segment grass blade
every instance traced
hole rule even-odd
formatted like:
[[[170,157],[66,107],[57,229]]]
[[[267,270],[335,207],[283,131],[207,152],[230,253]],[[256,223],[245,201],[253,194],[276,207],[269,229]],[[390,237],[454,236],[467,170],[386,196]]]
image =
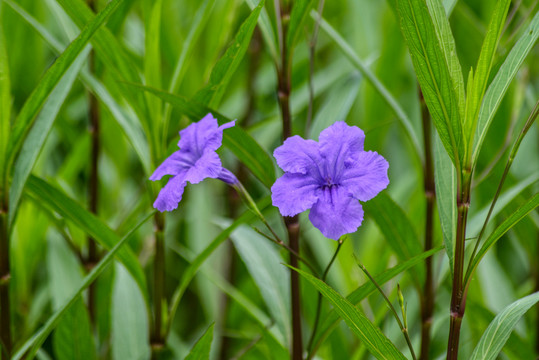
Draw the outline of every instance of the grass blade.
[[[298,0],[294,2],[292,10],[290,15],[290,19],[288,27],[287,36],[286,43],[287,41],[287,49],[290,49],[289,56],[291,56],[295,43],[302,31],[302,25],[307,17],[308,11],[311,7],[313,0]]]
[[[5,41],[3,27],[0,31],[0,182],[4,181],[5,177],[6,166],[5,162],[7,159],[7,146],[10,135],[11,123],[11,86],[10,82],[8,58],[5,46]],[[4,184],[0,183],[0,189],[3,188]]]
[[[272,24],[265,8],[262,8],[258,21],[258,25],[261,31],[262,35],[265,40],[267,46],[271,56],[275,63],[277,63],[279,58],[277,52],[275,34],[273,30]],[[256,0],[245,0],[249,7],[253,10],[257,5]],[[258,0],[258,5],[261,1],[263,0]]]
[[[104,223],[95,216],[66,195],[43,180],[34,176],[30,176],[27,183],[27,190],[38,200],[74,223],[107,249],[112,249],[120,241],[120,237]],[[128,248],[121,250],[118,254],[118,258],[129,271],[139,286],[143,294],[147,296],[145,275],[142,268],[136,257],[131,250]]]
[[[485,331],[471,356],[470,360],[492,360],[496,359],[509,337],[512,331],[522,316],[534,305],[539,301],[539,291],[516,301],[505,308],[494,318]]]
[[[108,266],[119,252],[139,227],[152,218],[155,211],[149,214],[134,227],[115,245],[91,271],[84,279],[81,285],[70,299],[52,315],[42,327],[28,340],[21,346],[13,356],[11,360],[21,360],[23,357],[29,360],[33,358],[52,330],[56,327],[63,316],[80,297],[84,290],[86,290]]]
[[[513,47],[490,84],[486,92],[479,111],[477,126],[475,131],[472,163],[475,164],[487,132],[497,110],[509,86],[523,62],[533,47],[539,37],[539,11],[534,17],[522,36]]]
[[[223,56],[214,67],[210,76],[210,81],[205,87],[195,94],[193,99],[197,102],[205,105],[209,107],[214,108],[218,105],[224,94],[227,86],[243,58],[246,52],[260,13],[265,1],[262,0],[243,23],[237,33],[233,42],[228,48]]]
[[[108,18],[118,7],[123,0],[114,0],[107,5],[92,21],[88,23],[78,36],[47,71],[37,86],[29,97],[18,115],[14,125],[8,146],[8,151],[10,158],[7,171],[9,171],[15,157],[20,149],[27,134],[32,126],[37,114],[49,96],[64,74],[82,51],[93,36],[105,22]]]
[[[343,319],[354,333],[377,359],[407,359],[384,334],[348,300],[339,294],[325,283],[304,271],[291,267],[301,275],[315,287],[334,307],[335,312]]]

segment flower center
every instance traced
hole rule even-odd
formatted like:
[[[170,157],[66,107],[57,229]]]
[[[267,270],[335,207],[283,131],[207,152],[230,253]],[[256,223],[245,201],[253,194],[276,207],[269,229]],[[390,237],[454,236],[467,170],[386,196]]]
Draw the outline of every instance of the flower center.
[[[332,176],[326,176],[324,180],[326,181],[321,185],[322,190],[323,189],[330,189],[339,185],[335,183],[334,183],[332,178],[330,177]]]

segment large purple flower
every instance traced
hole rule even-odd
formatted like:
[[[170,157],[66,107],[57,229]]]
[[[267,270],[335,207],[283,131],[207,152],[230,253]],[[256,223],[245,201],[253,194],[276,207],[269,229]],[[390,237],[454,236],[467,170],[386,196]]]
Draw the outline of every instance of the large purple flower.
[[[155,171],[149,179],[153,181],[159,180],[166,175],[174,175],[160,192],[153,205],[157,209],[162,212],[176,209],[182,197],[187,182],[194,184],[201,182],[204,178],[217,178],[230,184],[235,184],[238,179],[229,171],[222,167],[220,159],[216,151],[222,145],[223,130],[236,125],[234,121],[218,126],[217,120],[209,113],[197,123],[193,123],[179,133],[180,137],[178,144],[180,149],[169,156]]]
[[[309,217],[313,225],[321,231],[324,236],[336,240],[345,234],[355,232],[363,221],[363,209],[358,200],[369,201],[389,184],[387,173],[389,164],[381,155],[371,151],[364,151],[364,132],[356,126],[348,126],[345,122],[339,121],[322,131],[319,137],[319,142],[304,139],[296,135],[285,140],[284,144],[273,152],[278,164],[286,173],[274,183],[271,189],[273,205],[279,208],[281,215],[292,216],[311,208]]]

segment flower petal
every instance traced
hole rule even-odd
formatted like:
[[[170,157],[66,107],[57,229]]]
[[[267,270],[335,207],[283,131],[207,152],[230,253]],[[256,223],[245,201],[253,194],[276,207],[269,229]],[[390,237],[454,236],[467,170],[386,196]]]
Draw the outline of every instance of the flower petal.
[[[322,160],[320,154],[318,143],[312,140],[306,140],[296,135],[286,139],[282,145],[275,149],[274,154],[273,154],[280,168],[287,172],[305,174],[311,170],[316,170],[318,173],[318,164],[320,164]]]
[[[185,179],[191,183],[194,184],[201,182],[204,178],[217,178],[220,174],[222,170],[221,160],[216,152],[212,151],[206,151],[197,161],[194,165],[187,170],[186,174]]]
[[[339,177],[343,169],[345,162],[356,158],[359,153],[363,151],[364,141],[365,136],[363,131],[359,128],[355,126],[350,126],[342,121],[338,121],[321,132],[319,138],[320,148],[320,152],[327,162],[328,169],[325,169],[326,174],[336,181]]]
[[[167,184],[160,192],[158,196],[153,205],[157,209],[161,212],[167,211],[171,211],[177,208],[180,201],[181,201],[185,186],[186,185],[185,172],[175,176],[169,180]]]
[[[313,225],[321,231],[323,235],[331,239],[338,240],[342,235],[355,232],[361,224],[363,219],[363,210],[361,204],[347,193],[346,190],[339,186],[334,186],[324,190],[318,201],[312,208],[310,212],[309,217]]]
[[[180,132],[180,138],[178,145],[181,149],[190,151],[200,155],[204,153],[204,151],[215,151],[221,146],[222,142],[223,130],[235,125],[235,121],[230,122],[219,126],[217,121],[210,112],[204,118],[197,122],[191,124],[186,128]]]
[[[271,189],[272,195],[272,201],[273,205],[279,208],[280,212],[283,216],[293,216],[308,209],[317,201],[320,194],[319,186],[317,181],[308,175],[289,173],[285,173],[283,176],[276,180]]]
[[[230,185],[235,185],[239,183],[239,181],[233,173],[227,169],[223,167],[218,177],[218,179]]]
[[[388,171],[389,164],[383,157],[376,152],[368,151],[370,152],[361,152],[358,158],[354,161],[347,163],[340,180],[340,184],[355,198],[362,201],[367,201],[373,198],[389,184]]]
[[[166,159],[163,162],[154,172],[149,179],[153,181],[160,180],[163,176],[168,175],[176,175],[183,171],[187,167],[186,160],[186,154],[183,154],[180,149],[172,154]]]

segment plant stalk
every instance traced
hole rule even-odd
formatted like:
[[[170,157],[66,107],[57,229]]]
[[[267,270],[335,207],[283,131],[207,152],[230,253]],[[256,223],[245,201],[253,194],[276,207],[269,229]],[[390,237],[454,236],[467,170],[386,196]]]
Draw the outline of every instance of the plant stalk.
[[[281,112],[283,127],[283,141],[292,135],[292,121],[290,107],[290,100],[291,84],[289,51],[286,41],[291,5],[289,0],[274,0],[278,22],[278,33],[280,52],[280,63],[277,67],[278,85],[278,99]],[[301,318],[300,295],[299,274],[291,269],[291,297],[292,319],[292,339],[291,360],[302,360],[302,339]],[[291,217],[284,217],[284,221],[287,229],[289,244],[291,250],[289,265],[294,268],[298,268],[298,257],[295,255],[300,253],[299,238],[299,228],[298,215]]]
[[[429,251],[433,246],[433,215],[435,196],[434,167],[433,166],[431,136],[431,130],[430,115],[421,91],[419,89],[422,114],[423,134],[423,138],[425,151],[424,174],[424,188],[426,203],[426,210],[424,251]],[[429,359],[430,340],[430,330],[432,323],[432,318],[434,307],[434,295],[433,272],[432,257],[429,257],[425,260],[426,272],[424,291],[421,297],[421,321],[422,325],[421,336],[420,360],[425,360]]]
[[[465,251],[465,241],[467,217],[470,203],[471,175],[471,168],[465,167],[461,172],[458,178],[457,187],[457,226],[454,267],[454,274],[451,299],[450,308],[450,329],[448,343],[447,360],[457,360],[458,355],[460,331],[465,309],[465,298],[463,286],[463,270]]]
[[[154,314],[154,322],[151,337],[152,359],[157,359],[160,352],[164,346],[165,343],[162,328],[163,330],[162,315],[162,306],[165,299],[164,287],[165,277],[165,254],[164,237],[165,219],[162,213],[157,212],[154,216],[155,234],[155,246],[154,269],[154,292],[153,296]]]

